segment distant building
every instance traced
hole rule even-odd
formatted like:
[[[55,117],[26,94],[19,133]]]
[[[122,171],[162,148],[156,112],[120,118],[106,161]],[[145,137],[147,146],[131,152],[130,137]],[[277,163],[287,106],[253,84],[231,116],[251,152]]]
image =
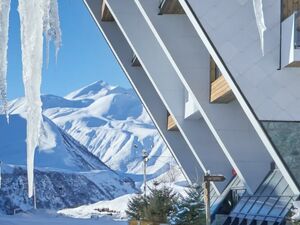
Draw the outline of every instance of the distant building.
[[[200,182],[205,171],[226,176],[226,182],[213,184],[212,211],[216,214],[227,214],[227,219],[224,224],[275,224],[283,224],[293,202],[299,197],[300,189],[300,20],[298,12],[300,8],[300,1],[295,0],[136,0],[85,0],[86,5],[118,61],[140,98],[172,153],[190,182]]]

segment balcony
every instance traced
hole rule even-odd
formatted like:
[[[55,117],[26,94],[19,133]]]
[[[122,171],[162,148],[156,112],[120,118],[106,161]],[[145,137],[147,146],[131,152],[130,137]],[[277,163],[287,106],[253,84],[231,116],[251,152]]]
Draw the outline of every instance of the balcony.
[[[281,41],[281,67],[300,67],[300,14],[298,10],[284,20],[281,25],[282,26]]]
[[[227,103],[233,100],[234,100],[234,95],[231,89],[225,79],[223,75],[219,77],[216,80],[211,83],[211,90],[210,101],[213,103]]]
[[[210,98],[210,102],[213,103],[227,103],[233,100],[234,100],[235,97],[232,91],[221,72],[212,58],[211,57],[210,64],[210,77],[211,81]]]
[[[172,116],[168,113],[167,122],[167,130],[170,131],[177,131],[178,129],[178,128],[175,121]]]
[[[161,2],[159,6],[159,15],[168,14],[185,14],[185,13],[181,5],[178,0],[161,0]]]
[[[134,67],[140,67],[141,65],[136,55],[134,53],[131,61],[131,65]]]
[[[111,13],[108,7],[107,8],[106,0],[103,0],[101,10],[101,21],[112,22],[114,21],[113,15]]]

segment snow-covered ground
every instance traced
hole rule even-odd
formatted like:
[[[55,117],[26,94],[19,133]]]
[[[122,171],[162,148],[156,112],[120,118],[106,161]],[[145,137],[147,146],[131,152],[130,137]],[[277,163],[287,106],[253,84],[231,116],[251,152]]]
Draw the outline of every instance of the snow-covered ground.
[[[100,201],[96,203],[87,205],[83,205],[79,207],[75,208],[65,209],[58,211],[58,213],[69,217],[75,218],[79,218],[83,219],[96,217],[105,215],[109,214],[116,218],[122,219],[126,218],[126,211],[128,203],[131,198],[135,196],[135,194],[129,194],[110,200]],[[176,193],[178,193],[184,196],[186,195],[185,189],[183,181],[179,183],[175,182],[177,183],[172,183],[162,184],[169,187]],[[149,186],[151,187],[153,183],[149,182]]]
[[[128,224],[127,221],[118,220],[113,218],[109,216],[105,216],[97,218],[87,219],[76,219],[68,217],[65,217],[54,212],[44,211],[38,211],[34,213],[19,214],[14,216],[10,216],[4,215],[0,216],[0,224],[3,225],[64,225],[68,224],[77,225],[123,225]]]
[[[130,199],[135,195],[133,194],[127,194],[129,195],[124,195],[118,198],[108,201],[101,201],[93,204],[80,206],[80,207],[68,209],[65,209],[58,211],[58,213],[67,216],[74,218],[88,218],[95,217],[107,214],[111,214],[116,218],[126,218],[126,214],[125,211],[127,208],[127,204]],[[103,209],[110,209],[106,211],[104,210],[103,212]]]

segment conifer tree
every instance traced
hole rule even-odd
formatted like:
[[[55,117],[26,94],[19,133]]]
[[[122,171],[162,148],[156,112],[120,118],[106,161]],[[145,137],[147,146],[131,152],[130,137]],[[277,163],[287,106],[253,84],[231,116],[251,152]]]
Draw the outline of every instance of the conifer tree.
[[[129,217],[136,220],[142,220],[149,221],[157,223],[167,223],[169,217],[173,211],[176,204],[178,198],[176,193],[174,193],[172,189],[165,186],[161,188],[157,188],[159,184],[155,183],[153,188],[150,189],[150,194],[145,197],[141,195],[137,195],[130,200],[128,204],[128,208],[126,212]]]
[[[144,214],[145,212],[145,218],[150,221],[160,223],[166,223],[168,222],[168,218],[173,211],[177,200],[177,196],[176,193],[174,193],[172,189],[165,186],[161,187],[163,188],[156,188],[150,189],[150,194],[147,198],[148,205],[145,209]]]
[[[144,214],[145,208],[146,208],[148,203],[147,203],[146,199],[140,194],[135,196],[129,201],[128,205],[128,209],[126,210],[126,214],[131,218],[136,220],[140,220],[144,218],[145,217]]]
[[[203,191],[192,187],[191,188],[187,190],[187,196],[180,199],[175,207],[175,211],[171,214],[170,219],[170,223],[173,225],[204,225],[205,223],[205,208],[203,195]]]

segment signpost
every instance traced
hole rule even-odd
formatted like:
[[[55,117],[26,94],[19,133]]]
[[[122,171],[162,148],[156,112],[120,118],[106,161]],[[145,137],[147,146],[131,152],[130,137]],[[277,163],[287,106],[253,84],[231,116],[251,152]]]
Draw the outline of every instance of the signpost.
[[[226,178],[222,175],[212,175],[211,176],[210,171],[207,171],[204,176],[204,198],[206,209],[206,225],[210,225],[211,223],[210,203],[210,182],[223,182],[225,179]]]

